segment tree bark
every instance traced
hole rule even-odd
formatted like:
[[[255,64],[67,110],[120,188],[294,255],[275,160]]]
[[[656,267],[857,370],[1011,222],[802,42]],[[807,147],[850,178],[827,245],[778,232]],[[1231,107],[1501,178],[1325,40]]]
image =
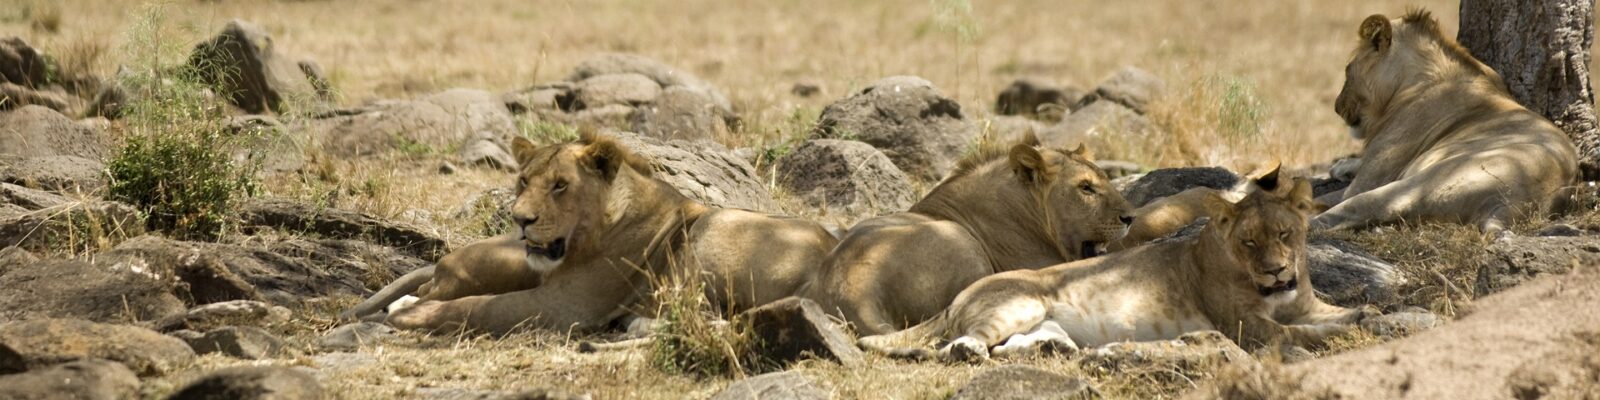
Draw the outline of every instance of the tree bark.
[[[1594,0],[1462,0],[1460,8],[1460,28],[1457,40],[1480,60],[1501,74],[1514,98],[1521,104],[1551,120],[1571,137],[1579,150],[1580,167],[1586,180],[1600,179],[1600,134],[1597,130],[1596,113],[1589,72],[1590,50],[1593,40]]]

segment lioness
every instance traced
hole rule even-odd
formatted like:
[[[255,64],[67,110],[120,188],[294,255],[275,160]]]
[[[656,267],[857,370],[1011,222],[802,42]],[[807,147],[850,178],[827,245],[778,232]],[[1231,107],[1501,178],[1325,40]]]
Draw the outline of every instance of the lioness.
[[[1570,139],[1551,122],[1519,105],[1510,95],[1502,78],[1441,32],[1430,13],[1418,9],[1394,21],[1382,15],[1369,16],[1360,26],[1358,47],[1346,69],[1346,79],[1334,109],[1349,124],[1353,137],[1364,142],[1360,167],[1338,203],[1312,221],[1313,228],[1347,229],[1400,221],[1439,221],[1475,224],[1484,232],[1497,233],[1519,218],[1547,208],[1558,189],[1574,182],[1577,172],[1576,151]]]
[[[942,356],[958,360],[988,356],[991,345],[999,356],[1036,351],[1041,346],[1098,346],[1109,342],[1171,339],[1188,332],[1215,329],[1224,332],[1246,347],[1259,347],[1282,339],[1296,345],[1317,345],[1331,335],[1341,333],[1364,315],[1361,311],[1329,305],[1315,298],[1306,265],[1306,223],[1312,210],[1311,185],[1302,179],[1282,180],[1274,173],[1256,181],[1256,190],[1211,219],[1201,233],[1185,239],[1158,242],[1110,255],[1036,270],[1011,271],[986,277],[960,293],[952,305],[933,319],[897,333],[861,338],[860,345],[874,351],[901,355],[892,345],[925,342],[929,339],[951,340],[940,352]]]
[[[549,270],[535,268],[548,266],[548,263],[530,262],[520,234],[513,232],[477,241],[442,257],[436,265],[420,268],[404,275],[341,315],[345,319],[358,319],[373,315],[388,306],[391,311],[420,301],[449,300],[468,296],[505,293],[536,287],[542,282],[543,276]]]
[[[1094,165],[1085,146],[1072,151],[1040,148],[1036,137],[1029,135],[1007,151],[991,147],[961,162],[957,170],[906,212],[865,220],[850,229],[822,265],[815,280],[803,288],[800,295],[815,300],[827,310],[841,315],[863,333],[880,333],[900,329],[932,317],[968,285],[985,276],[1001,271],[1038,268],[1094,255],[1104,243],[1123,235],[1130,220],[1128,203],[1109,184],[1105,174]]]
[[[1267,173],[1277,173],[1282,164],[1274,161],[1257,173],[1250,175],[1228,191],[1204,187],[1195,187],[1173,195],[1161,198],[1133,211],[1134,219],[1126,235],[1108,244],[1107,252],[1117,252],[1168,236],[1190,225],[1199,218],[1214,216],[1225,210],[1232,204],[1242,199],[1254,186],[1253,180],[1260,179]]]
[[[386,321],[399,328],[436,331],[461,329],[490,333],[504,333],[520,327],[565,330],[595,330],[624,315],[643,310],[653,290],[653,279],[676,274],[706,278],[707,297],[730,313],[792,295],[837,241],[819,223],[740,210],[710,209],[686,197],[667,184],[651,177],[651,167],[611,139],[586,133],[578,142],[537,148],[525,139],[516,138],[512,151],[522,166],[511,211],[526,258],[525,268],[544,272],[542,282],[533,288],[505,294],[473,296],[447,301],[425,301],[392,313]]]

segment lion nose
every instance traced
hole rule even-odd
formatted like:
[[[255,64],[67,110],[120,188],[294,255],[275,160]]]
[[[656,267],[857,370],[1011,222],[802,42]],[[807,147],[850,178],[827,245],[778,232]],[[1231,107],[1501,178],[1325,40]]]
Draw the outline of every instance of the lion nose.
[[[538,221],[538,216],[525,217],[521,216],[514,216],[513,218],[516,223],[520,226],[525,226],[533,224]]]
[[[1286,267],[1280,265],[1278,266],[1270,266],[1266,271],[1265,269],[1264,274],[1277,278],[1282,281],[1282,274],[1286,269]]]
[[[1134,220],[1134,216],[1130,215],[1123,215],[1119,217],[1120,222],[1126,225],[1131,225]]]

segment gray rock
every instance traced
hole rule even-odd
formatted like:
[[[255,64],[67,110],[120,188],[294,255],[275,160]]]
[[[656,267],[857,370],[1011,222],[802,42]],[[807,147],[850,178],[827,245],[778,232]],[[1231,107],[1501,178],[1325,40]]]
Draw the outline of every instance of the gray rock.
[[[1064,111],[1074,106],[1077,101],[1085,95],[1084,91],[1078,88],[1062,86],[1046,81],[1034,79],[1018,79],[1006,88],[998,95],[994,108],[995,113],[1001,115],[1019,115],[1054,122],[1059,120],[1060,110],[1056,114],[1057,119],[1041,118],[1040,107],[1056,107]]]
[[[316,75],[315,68],[308,72],[298,61],[280,53],[269,34],[247,22],[233,19],[216,36],[199,44],[189,56],[188,66],[197,70],[199,79],[221,93],[227,94],[231,103],[250,113],[286,112],[293,102],[302,101],[325,100],[316,84],[325,84],[326,80]]]
[[[100,245],[114,244],[126,238],[143,234],[145,226],[141,215],[135,208],[119,202],[89,200],[80,202],[69,202],[51,207],[7,217],[0,218],[0,247],[19,246],[37,252],[86,251],[92,250]]]
[[[156,324],[157,331],[168,332],[180,329],[209,330],[225,326],[245,326],[262,327],[287,322],[291,316],[291,310],[281,306],[274,306],[260,301],[248,300],[230,300],[220,302],[200,305],[190,309],[185,313],[161,321]]]
[[[95,323],[89,321],[69,319],[36,319],[0,325],[0,373],[11,373],[32,370],[73,360],[95,358],[118,361],[141,376],[160,375],[185,366],[195,357],[195,353],[183,341],[141,327]]]
[[[823,85],[821,81],[813,80],[803,80],[792,85],[790,93],[796,96],[806,98],[822,94],[823,90]]]
[[[852,139],[868,143],[881,150],[903,171],[922,180],[937,181],[952,170],[957,160],[976,138],[978,132],[962,113],[960,105],[942,94],[929,82],[919,77],[897,76],[882,79],[851,95],[825,107],[818,121],[816,136],[824,138]]]
[[[1219,167],[1192,167],[1190,168],[1169,168],[1153,170],[1131,183],[1123,192],[1124,197],[1135,207],[1141,207],[1161,198],[1173,195],[1195,187],[1206,187],[1222,190],[1229,190],[1242,179],[1232,172]]]
[[[1060,123],[1050,126],[1038,136],[1041,142],[1048,146],[1072,148],[1094,136],[1124,137],[1130,135],[1146,135],[1154,129],[1153,123],[1146,117],[1116,102],[1097,102],[1091,103],[1064,117]]]
[[[799,371],[785,371],[764,374],[748,378],[732,383],[726,388],[711,397],[712,400],[823,400],[833,398],[829,392],[817,386],[814,381]]]
[[[318,344],[323,350],[344,351],[356,351],[366,344],[376,343],[394,337],[394,330],[387,325],[374,322],[359,322],[338,327],[328,332],[318,339]]]
[[[479,140],[488,140],[504,146],[517,131],[515,122],[502,99],[483,91],[467,89],[452,89],[414,99],[382,101],[360,108],[323,114],[302,125],[321,140],[324,150],[334,156],[348,157],[389,154],[395,151],[414,153],[435,153],[458,148]]]
[[[1314,239],[1308,245],[1308,265],[1313,285],[1322,298],[1333,304],[1348,307],[1353,307],[1368,304],[1386,304],[1399,302],[1399,289],[1408,282],[1403,272],[1393,265],[1378,258],[1347,242],[1329,239]]]
[[[43,90],[6,82],[0,82],[0,110],[6,110],[26,106],[40,106],[63,113],[74,113],[74,105],[81,101],[58,90]]]
[[[702,89],[679,86],[675,86],[662,91],[658,97],[649,103],[638,106],[629,116],[633,131],[656,138],[707,141],[726,135],[729,130],[725,121],[717,115],[714,99],[710,94]]]
[[[611,132],[626,148],[649,160],[654,170],[654,177],[670,184],[686,196],[713,207],[746,209],[771,212],[780,210],[753,167],[719,144],[712,142],[692,142],[680,140],[667,141],[624,132]]]
[[[105,165],[99,161],[70,155],[31,157],[0,162],[0,181],[28,187],[54,191],[93,192],[106,186],[107,179],[104,173]]]
[[[124,365],[106,360],[90,359],[69,362],[18,374],[0,375],[0,398],[39,400],[113,400],[135,398],[140,385],[137,376]]]
[[[46,84],[51,66],[48,58],[21,38],[13,36],[0,39],[0,81],[28,87],[36,87]]]
[[[1445,324],[1446,320],[1428,311],[1418,309],[1414,310],[1397,312],[1364,318],[1359,324],[1362,328],[1375,335],[1386,338],[1400,338]]]
[[[435,261],[448,251],[448,242],[423,228],[408,224],[380,219],[363,213],[332,208],[318,207],[313,205],[284,200],[256,199],[244,204],[240,213],[241,223],[247,226],[267,227],[316,234],[325,237],[347,239],[358,239],[395,247],[425,260]]]
[[[573,99],[565,109],[570,112],[616,104],[631,106],[635,106],[653,101],[662,94],[662,87],[651,78],[633,73],[622,73],[596,76],[577,82],[573,91]]]
[[[908,177],[878,150],[862,142],[827,139],[813,139],[803,143],[776,163],[779,184],[811,206],[840,208],[850,213],[875,213],[881,211],[898,211],[908,209],[916,200],[916,194]]]
[[[566,107],[570,109],[572,98],[571,93],[574,89],[575,84],[568,82],[553,82],[555,83],[543,84],[503,94],[502,99],[509,111],[515,115],[551,113],[563,112],[562,103],[566,103]]]
[[[1127,66],[1119,70],[1099,84],[1096,89],[1079,100],[1075,109],[1081,109],[1100,100],[1108,100],[1122,105],[1140,114],[1145,113],[1150,102],[1164,94],[1166,90],[1164,81],[1147,71],[1135,67]]]
[[[680,86],[702,90],[710,97],[718,113],[728,125],[737,125],[738,117],[734,112],[730,101],[716,88],[693,75],[647,58],[630,54],[607,53],[593,56],[581,62],[565,80],[569,82],[579,82],[595,77],[616,74],[636,74],[648,77],[664,88]]]
[[[292,354],[286,343],[281,339],[264,330],[254,327],[224,327],[209,331],[197,338],[184,339],[196,353],[201,354],[220,353],[231,357],[249,360],[257,360],[277,358],[281,358]]]
[[[377,356],[369,353],[336,352],[316,355],[312,357],[312,364],[317,370],[320,376],[333,372],[359,369],[377,365],[381,362]]]
[[[1533,233],[1533,236],[1548,237],[1565,237],[1582,236],[1589,233],[1585,230],[1569,224],[1561,223],[1556,223],[1545,227]]]
[[[183,314],[186,306],[174,293],[180,283],[170,272],[157,266],[135,265],[97,266],[86,261],[66,259],[29,260],[18,253],[0,268],[0,321],[17,321],[41,318],[77,318],[99,322],[117,322],[153,320]]]
[[[515,391],[502,391],[449,388],[419,388],[416,392],[417,398],[433,400],[589,400],[593,398],[586,394],[576,394],[558,390],[538,389]]]
[[[7,183],[0,183],[0,204],[8,204],[15,205],[25,211],[35,211],[67,204],[72,201],[64,197],[56,194]]]
[[[1007,115],[996,115],[988,118],[987,122],[979,122],[979,126],[984,128],[984,134],[990,142],[1005,145],[1016,143],[1027,135],[1032,133],[1036,138],[1048,134],[1050,126],[1035,120],[1026,117]]]
[[[1090,398],[1095,392],[1086,380],[1067,376],[1040,368],[1026,365],[1005,365],[985,369],[958,390],[948,400],[1006,400]]]
[[[1475,288],[1477,296],[1485,296],[1505,289],[1542,275],[1567,273],[1576,265],[1591,265],[1600,264],[1600,238],[1588,236],[1562,237],[1538,237],[1510,236],[1495,241],[1486,250],[1482,264],[1479,269]]]
[[[24,158],[67,155],[93,160],[102,160],[110,154],[109,144],[104,135],[69,118],[54,110],[38,106],[25,106],[14,110],[0,113],[0,157]]]
[[[812,300],[795,297],[789,297],[744,312],[744,321],[749,322],[749,331],[757,341],[758,345],[753,351],[761,359],[785,365],[804,358],[808,355],[836,361],[847,367],[859,367],[864,365],[864,355],[854,344],[852,337],[837,324]]]
[[[313,400],[326,398],[322,385],[309,374],[292,368],[273,366],[242,366],[222,369],[206,375],[186,385],[168,398],[168,400],[227,399],[250,400]]]
[[[1185,334],[1174,340],[1162,341],[1114,343],[1083,351],[1079,363],[1080,367],[1092,373],[1116,373],[1132,371],[1164,370],[1195,378],[1202,376],[1226,366],[1255,367],[1260,363],[1219,331],[1202,331]]]
[[[461,150],[459,158],[464,165],[479,165],[505,171],[517,171],[518,165],[514,157],[508,153],[504,147],[494,141],[485,139],[474,141],[468,144]]]

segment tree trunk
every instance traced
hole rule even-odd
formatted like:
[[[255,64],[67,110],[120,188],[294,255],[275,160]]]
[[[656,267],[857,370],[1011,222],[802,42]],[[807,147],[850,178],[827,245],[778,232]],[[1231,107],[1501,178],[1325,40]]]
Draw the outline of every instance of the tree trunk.
[[[1571,137],[1579,150],[1580,167],[1586,180],[1600,179],[1600,134],[1597,130],[1596,113],[1588,68],[1590,60],[1589,50],[1593,41],[1593,16],[1594,0],[1462,0],[1460,8],[1460,28],[1457,40],[1480,60],[1501,74],[1515,100],[1551,120]]]

